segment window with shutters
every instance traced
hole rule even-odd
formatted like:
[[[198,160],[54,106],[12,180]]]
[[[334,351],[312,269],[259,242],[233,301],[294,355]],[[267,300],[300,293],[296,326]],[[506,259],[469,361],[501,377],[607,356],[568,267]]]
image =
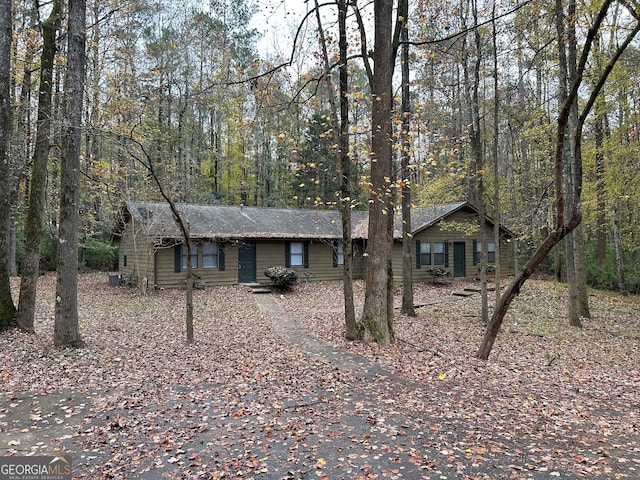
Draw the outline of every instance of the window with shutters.
[[[208,242],[203,244],[202,249],[202,269],[213,268],[218,268],[218,242]]]

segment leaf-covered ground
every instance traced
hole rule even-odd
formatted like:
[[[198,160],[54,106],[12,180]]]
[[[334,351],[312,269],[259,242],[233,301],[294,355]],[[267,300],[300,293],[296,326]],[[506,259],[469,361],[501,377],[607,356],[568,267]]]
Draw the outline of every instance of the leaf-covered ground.
[[[169,289],[144,295],[133,288],[108,287],[106,274],[81,275],[79,292],[81,327],[86,347],[75,351],[52,347],[55,276],[40,277],[36,336],[13,331],[0,334],[0,455],[72,453],[76,478],[117,478],[402,479],[454,479],[640,478],[640,303],[637,298],[598,294],[591,295],[592,320],[586,320],[583,329],[571,329],[564,318],[566,290],[553,283],[529,282],[514,303],[488,363],[474,359],[484,329],[478,314],[481,297],[455,298],[450,295],[463,285],[416,285],[417,318],[396,315],[396,343],[386,347],[344,341],[340,283],[302,283],[286,294],[274,294],[280,318],[258,308],[256,297],[241,286],[213,287],[195,293],[195,345],[184,343],[184,292]],[[343,368],[306,355],[276,333],[272,322],[296,319],[312,334],[362,357],[362,369],[373,361],[391,375],[370,379],[353,367]],[[357,284],[357,303],[361,307],[363,285]]]

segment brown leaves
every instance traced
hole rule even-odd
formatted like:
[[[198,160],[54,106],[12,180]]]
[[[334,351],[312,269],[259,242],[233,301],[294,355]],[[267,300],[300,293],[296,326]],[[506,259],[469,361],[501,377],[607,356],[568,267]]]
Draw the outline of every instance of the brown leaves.
[[[184,292],[167,290],[142,295],[133,289],[108,287],[105,275],[81,275],[79,298],[85,349],[68,351],[51,347],[52,314],[55,277],[40,277],[36,337],[13,331],[0,334],[1,383],[0,412],[0,446],[4,455],[70,450],[79,460],[74,472],[78,478],[366,478],[546,478],[560,472],[576,476],[633,478],[640,465],[638,398],[638,304],[594,295],[592,309],[596,318],[579,331],[567,328],[562,315],[565,292],[552,285],[533,282],[516,301],[508,330],[498,340],[494,357],[487,363],[472,358],[484,328],[478,318],[479,296],[449,301],[451,287],[416,286],[416,301],[425,301],[416,318],[396,316],[396,343],[386,347],[344,341],[340,284],[311,282],[299,285],[277,301],[317,336],[383,365],[412,382],[361,378],[356,371],[342,371],[299,353],[273,332],[270,319],[259,314],[254,298],[241,287],[216,287],[194,292],[196,343],[188,347],[183,340]],[[362,297],[362,284],[355,284],[358,298]]]

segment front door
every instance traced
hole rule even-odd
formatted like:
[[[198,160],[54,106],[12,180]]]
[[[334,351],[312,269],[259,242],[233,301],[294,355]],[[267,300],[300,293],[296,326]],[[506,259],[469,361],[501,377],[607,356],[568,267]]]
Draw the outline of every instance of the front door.
[[[454,242],[453,249],[453,256],[454,258],[453,263],[454,277],[466,277],[465,242]]]
[[[240,243],[238,255],[238,279],[239,283],[256,283],[256,243],[246,243],[241,245]]]

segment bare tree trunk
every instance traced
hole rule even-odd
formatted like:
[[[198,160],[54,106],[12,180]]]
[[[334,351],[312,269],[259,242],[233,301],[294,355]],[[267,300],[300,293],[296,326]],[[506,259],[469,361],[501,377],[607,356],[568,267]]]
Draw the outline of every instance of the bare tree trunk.
[[[56,49],[56,37],[59,27],[62,8],[62,0],[55,0],[49,17],[42,24],[43,42],[41,60],[36,141],[31,176],[28,211],[25,223],[25,249],[22,270],[17,319],[18,326],[23,330],[30,332],[34,332],[34,324],[37,282],[39,273],[40,251],[44,205],[46,193],[47,167],[50,143],[52,103],[52,93],[53,71]]]
[[[602,271],[606,268],[607,246],[606,195],[605,171],[604,140],[604,112],[598,112],[594,124],[594,136],[596,152],[595,159],[597,216],[596,214],[596,260],[599,267]]]
[[[628,290],[626,286],[624,260],[621,234],[620,229],[620,199],[618,198],[614,202],[613,221],[614,238],[616,257],[616,267],[618,283],[618,290],[624,295],[628,295]]]
[[[55,313],[54,344],[59,346],[80,347],[82,343],[79,327],[77,294],[78,266],[79,183],[84,83],[85,78],[86,10],[86,0],[70,0],[68,16],[68,48],[67,67],[65,79],[65,129],[63,137],[60,193],[59,248],[56,290]]]
[[[351,221],[351,203],[350,168],[348,126],[348,86],[346,20],[346,12],[347,6],[345,0],[338,0],[338,7],[340,64],[339,70],[340,78],[339,82],[340,116],[335,101],[335,92],[331,79],[329,58],[318,4],[318,0],[316,0],[315,5],[318,30],[321,40],[325,70],[324,74],[327,86],[331,115],[334,139],[339,146],[336,152],[337,162],[340,167],[340,208],[342,220],[343,279],[343,287],[345,322],[345,337],[350,340],[360,339],[361,333],[356,321],[354,304],[353,279]]]
[[[374,0],[374,22],[375,38],[373,56],[375,70],[370,77],[371,93],[373,101],[372,110],[372,147],[368,234],[365,281],[365,297],[361,323],[364,329],[364,338],[381,343],[388,343],[393,339],[392,320],[389,316],[390,295],[389,268],[391,262],[392,240],[391,222],[394,212],[391,193],[392,161],[391,115],[392,109],[392,84],[394,57],[392,41],[392,22],[393,2],[388,0]]]
[[[9,152],[12,127],[12,108],[10,95],[11,89],[10,67],[12,36],[12,0],[0,0],[0,191],[9,192],[11,187],[10,182]],[[9,195],[3,194],[0,198],[0,331],[13,327],[16,319],[16,310],[11,293],[9,273],[9,249],[8,239],[10,211],[11,204]]]
[[[547,237],[507,288],[492,316],[477,354],[478,358],[486,360],[489,356],[505,315],[512,301],[518,294],[522,286],[548,254],[555,245],[581,222],[582,218],[579,210],[574,208],[570,220],[565,224],[565,211],[563,180],[564,146],[571,107],[576,97],[581,84],[588,56],[595,37],[613,0],[605,0],[587,34],[576,72],[577,74],[567,97],[558,116],[554,173],[556,204],[556,227]],[[601,90],[610,72],[622,53],[640,29],[640,22],[620,46],[599,78],[583,111],[579,118],[577,129],[576,141],[579,142],[581,137],[581,127]],[[575,179],[581,187],[581,176]],[[581,174],[581,168],[578,168],[578,174]]]
[[[346,0],[338,0],[339,43],[340,61],[339,73],[340,83],[340,129],[339,133],[340,175],[340,203],[342,223],[343,243],[343,289],[345,316],[345,337],[349,339],[359,338],[360,330],[357,324],[354,303],[353,280],[353,257],[351,207],[351,161],[349,153],[349,108],[347,32],[346,27],[347,5]]]
[[[493,65],[493,72],[494,100],[493,107],[494,111],[493,122],[493,135],[492,154],[494,175],[493,176],[494,185],[493,200],[494,233],[495,253],[495,276],[494,280],[495,290],[495,303],[496,307],[499,305],[501,293],[501,248],[500,221],[501,217],[500,198],[500,186],[499,163],[498,153],[499,151],[499,108],[500,104],[499,97],[497,37],[495,17],[496,9],[496,2],[494,0],[493,4],[492,23],[492,43],[494,60]]]
[[[402,109],[401,156],[401,173],[402,177],[400,182],[402,213],[402,254],[403,264],[402,280],[403,286],[401,312],[409,316],[416,316],[414,305],[413,284],[411,248],[412,239],[411,234],[411,185],[412,179],[409,167],[411,155],[411,139],[410,135],[411,121],[410,83],[409,72],[408,17],[408,2],[401,2],[404,9],[400,14],[403,20],[401,32],[401,39],[402,45],[401,49],[402,99]]]
[[[463,62],[465,86],[465,95],[467,106],[470,144],[473,167],[473,174],[471,178],[472,186],[471,190],[475,192],[475,202],[479,212],[480,240],[481,255],[478,265],[480,269],[481,295],[481,317],[484,324],[488,324],[487,262],[487,247],[486,220],[484,198],[484,166],[481,134],[480,130],[479,99],[478,91],[480,80],[481,46],[479,29],[475,28],[473,32],[473,48],[468,48],[463,44],[464,58]],[[473,25],[477,25],[477,4],[473,0],[470,4]],[[473,53],[474,58],[470,59]],[[473,255],[477,255],[474,250]],[[463,18],[463,22],[467,19]]]

